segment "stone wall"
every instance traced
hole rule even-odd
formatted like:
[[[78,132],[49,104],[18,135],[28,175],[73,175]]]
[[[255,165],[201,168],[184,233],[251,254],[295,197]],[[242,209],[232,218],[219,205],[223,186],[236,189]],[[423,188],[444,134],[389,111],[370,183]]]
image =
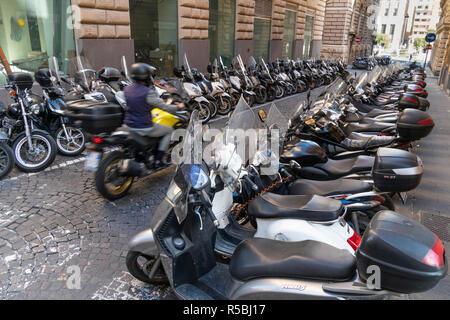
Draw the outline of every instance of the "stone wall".
[[[438,24],[437,29],[437,39],[433,45],[433,49],[432,56],[430,62],[430,66],[432,70],[436,74],[440,72],[441,68],[446,67],[450,65],[450,0],[441,0],[441,18]]]
[[[346,62],[350,62],[357,57],[370,54],[373,42],[373,34],[374,30],[369,28],[369,17],[368,7],[372,5],[378,5],[378,0],[328,0],[326,5],[325,14],[325,19],[322,38],[323,42],[322,55],[345,59]],[[355,38],[360,37],[360,42],[356,43]]]
[[[209,11],[209,0],[178,0],[179,18],[179,39],[208,39]]]
[[[254,25],[255,7],[255,0],[236,0],[236,27],[235,34],[236,40],[252,40],[253,38]]]
[[[72,5],[80,7],[73,11],[74,15],[74,22],[79,24],[79,28],[75,28],[75,37],[78,39],[130,39],[131,37],[130,25],[129,4],[129,0],[72,0]]]

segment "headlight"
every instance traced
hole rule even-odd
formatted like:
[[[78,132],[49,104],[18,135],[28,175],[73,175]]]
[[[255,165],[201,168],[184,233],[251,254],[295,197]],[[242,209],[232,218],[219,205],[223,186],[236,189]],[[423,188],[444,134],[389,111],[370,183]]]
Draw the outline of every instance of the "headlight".
[[[30,109],[30,110],[32,114],[37,116],[38,115],[41,113],[41,109],[40,105],[36,104],[35,104],[31,106]]]
[[[205,188],[209,183],[209,177],[206,172],[203,171],[202,167],[198,165],[195,165],[191,167],[190,174],[190,182],[194,190],[201,190]]]

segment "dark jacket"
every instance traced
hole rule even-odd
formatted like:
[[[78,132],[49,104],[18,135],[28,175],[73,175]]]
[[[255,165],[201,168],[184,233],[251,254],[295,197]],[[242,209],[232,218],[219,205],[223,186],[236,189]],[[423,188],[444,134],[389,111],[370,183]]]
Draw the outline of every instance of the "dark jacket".
[[[152,117],[151,113],[154,108],[158,108],[169,113],[174,113],[179,110],[178,106],[165,104],[163,100],[160,99],[155,87],[148,87],[141,84],[135,83],[123,89],[126,101],[125,120],[126,125],[131,128],[140,129],[149,128],[153,126]]]

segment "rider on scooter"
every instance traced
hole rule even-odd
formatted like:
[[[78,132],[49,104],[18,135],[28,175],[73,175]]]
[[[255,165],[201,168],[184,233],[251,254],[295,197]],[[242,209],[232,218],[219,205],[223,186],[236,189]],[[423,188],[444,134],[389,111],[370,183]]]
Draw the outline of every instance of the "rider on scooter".
[[[163,158],[169,147],[170,143],[171,135],[173,131],[173,127],[153,123],[151,113],[154,107],[170,113],[174,113],[185,108],[185,104],[177,103],[177,105],[168,105],[160,98],[154,84],[154,77],[157,69],[145,63],[136,63],[131,68],[131,77],[134,83],[124,89],[125,99],[126,99],[125,124],[130,130],[144,136],[153,137],[161,137],[158,150],[155,159],[155,167],[158,168],[166,165]]]

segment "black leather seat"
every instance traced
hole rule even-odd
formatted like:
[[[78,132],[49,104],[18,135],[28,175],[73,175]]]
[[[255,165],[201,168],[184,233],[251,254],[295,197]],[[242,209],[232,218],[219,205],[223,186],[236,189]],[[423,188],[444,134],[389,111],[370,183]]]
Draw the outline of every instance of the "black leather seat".
[[[324,222],[336,220],[342,213],[344,208],[340,201],[315,195],[282,195],[271,193],[266,193],[251,202],[248,208],[248,215],[257,218],[264,219],[281,218],[300,219],[310,221]]]
[[[330,159],[325,163],[316,164],[314,167],[320,169],[324,171],[328,174],[329,179],[334,180],[352,174],[362,172],[371,171],[374,164],[375,158],[367,156],[358,156],[358,157],[340,160],[334,160]]]
[[[301,179],[294,182],[289,185],[289,195],[309,195],[332,196],[347,194],[354,194],[372,191],[373,187],[370,183],[362,181],[356,180],[346,179],[342,179],[331,181],[317,181]]]
[[[345,129],[346,134],[349,135],[353,132],[381,132],[385,131],[394,130],[396,129],[396,124],[390,123],[368,121],[367,123],[350,123]]]
[[[382,115],[390,114],[395,113],[398,111],[392,110],[378,109],[376,108],[371,110],[363,116],[366,116],[364,117],[373,118]]]
[[[352,133],[349,138],[345,139],[342,144],[352,151],[357,150],[362,150],[380,147],[384,147],[389,145],[396,140],[396,136],[385,136],[371,135],[367,135],[356,133]]]
[[[356,261],[352,254],[345,250],[341,250],[326,244],[316,241],[288,242],[257,238],[252,238],[241,243],[235,251],[230,263],[230,272],[233,277],[239,280],[246,281],[253,279],[274,277],[289,278],[296,278],[318,280],[346,281],[350,279],[354,276],[356,268]]]

